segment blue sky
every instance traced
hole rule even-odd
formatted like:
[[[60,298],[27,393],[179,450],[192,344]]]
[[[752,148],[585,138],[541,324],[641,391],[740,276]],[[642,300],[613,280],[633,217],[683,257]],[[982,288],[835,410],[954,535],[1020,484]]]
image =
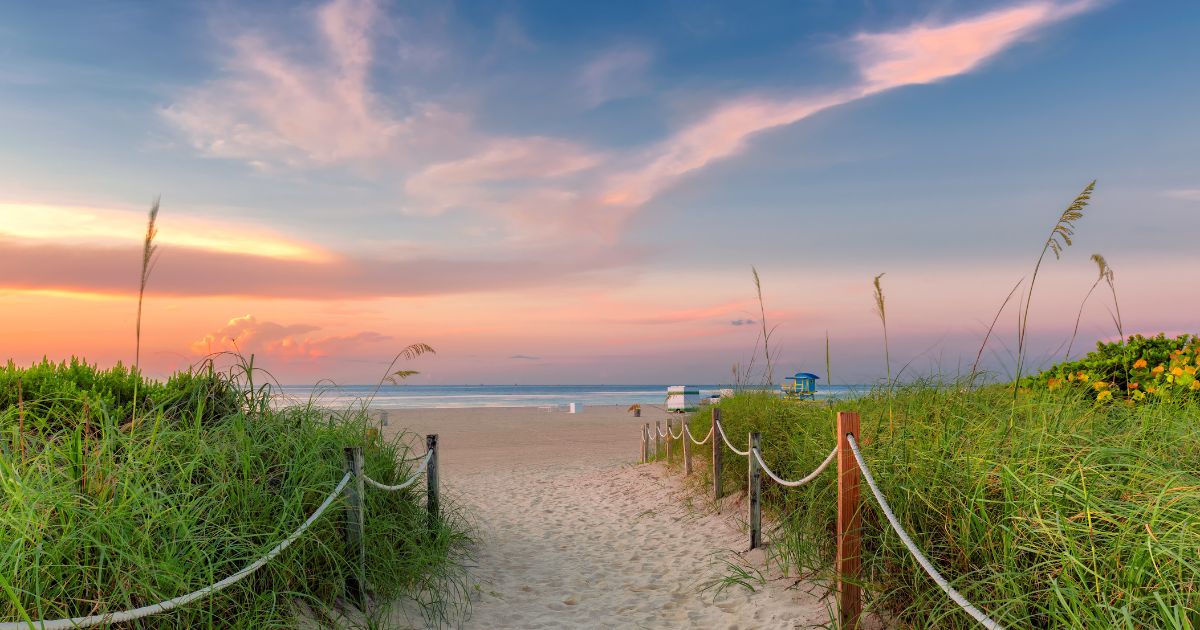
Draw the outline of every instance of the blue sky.
[[[412,3],[337,0],[313,3],[0,3],[0,210],[10,266],[8,324],[20,328],[49,311],[79,313],[74,301],[91,300],[81,334],[59,348],[51,335],[14,349],[19,358],[77,351],[106,362],[129,355],[120,248],[137,244],[79,227],[72,217],[121,226],[163,194],[163,235],[176,234],[156,287],[160,326],[149,334],[163,372],[239,338],[248,350],[273,356],[286,379],[365,380],[402,341],[427,340],[444,350],[422,370],[435,382],[482,382],[501,371],[505,382],[720,380],[754,345],[753,327],[729,325],[755,312],[748,268],[757,264],[788,367],[813,369],[825,330],[840,342],[844,380],[867,381],[884,372],[870,308],[870,277],[886,270],[901,360],[935,355],[944,370],[976,352],[982,329],[1014,281],[1027,274],[1058,212],[1093,178],[1100,183],[1076,245],[1038,281],[1035,340],[1045,355],[1060,344],[1095,273],[1087,255],[1101,251],[1117,271],[1127,329],[1181,331],[1194,325],[1200,294],[1193,278],[1200,214],[1200,84],[1193,77],[1200,64],[1200,5],[1187,1],[890,2]],[[1085,310],[1085,344],[1113,333],[1102,301]],[[60,239],[36,226],[61,222]]]

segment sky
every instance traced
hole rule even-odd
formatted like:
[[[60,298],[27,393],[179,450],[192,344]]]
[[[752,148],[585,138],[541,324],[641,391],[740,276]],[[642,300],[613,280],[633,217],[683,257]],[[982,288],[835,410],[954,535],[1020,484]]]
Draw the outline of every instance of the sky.
[[[1039,254],[1061,212],[1092,179],[1096,191],[1060,260],[1048,253],[1030,297],[1029,355],[1036,366],[1061,358],[1096,272],[1092,253],[1109,260],[1124,332],[1197,332],[1200,309],[1200,81],[1200,3],[1126,0],[706,2],[701,0],[603,3],[344,0],[252,3],[0,2],[0,348],[17,363],[80,356],[103,365],[134,360],[138,284],[148,208],[161,195],[156,258],[145,296],[140,357],[144,371],[161,376],[227,349],[250,355],[284,384],[377,382],[396,353],[411,342],[429,343],[438,353],[402,363],[416,383],[726,383],[756,355],[765,314],[776,377],[802,369],[824,375],[827,337],[834,383],[873,383],[888,372],[871,279],[883,272],[891,372],[904,378],[968,370],[1005,296],[1024,278],[983,352],[983,366],[1001,376],[1011,371],[1019,308]],[[1117,335],[1113,292],[1103,283],[1083,306],[1074,354]],[[761,276],[763,309],[756,299],[752,266]]]

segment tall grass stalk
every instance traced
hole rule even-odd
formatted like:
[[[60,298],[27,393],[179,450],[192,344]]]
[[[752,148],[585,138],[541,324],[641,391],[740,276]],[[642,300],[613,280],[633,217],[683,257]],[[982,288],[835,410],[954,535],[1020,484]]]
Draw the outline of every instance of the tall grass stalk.
[[[1101,276],[1109,287],[1112,296],[1115,313],[1113,320],[1117,330],[1119,338],[1123,341],[1125,340],[1125,335],[1119,307],[1119,301],[1115,287],[1115,275],[1111,267],[1103,257],[1098,254],[1093,254],[1092,260],[1100,266],[1101,270]]]
[[[774,367],[770,352],[770,340],[775,328],[769,329],[765,313],[765,307],[759,273],[756,268],[752,266],[753,277],[758,303],[760,307],[760,316],[762,331],[761,333],[762,337],[766,374],[766,385],[771,387],[774,383],[774,375],[773,371]]]
[[[825,332],[825,356],[826,378],[827,386],[832,386],[831,369],[830,340],[828,331]]]
[[[1071,246],[1076,222],[1084,216],[1083,211],[1088,204],[1097,181],[1093,179],[1061,214],[1045,242],[1031,275],[1027,294],[1023,300],[1022,309],[1019,319],[1016,370],[1012,393],[1015,402],[1019,389],[1018,385],[1022,376],[1026,357],[1028,318],[1033,292],[1041,266],[1047,253],[1051,251],[1058,260],[1064,249]]]
[[[156,260],[157,246],[153,243],[157,233],[156,222],[160,206],[160,198],[156,197],[152,204],[149,214],[146,233],[144,238],[138,296],[135,335],[135,356],[134,369],[140,375],[140,348],[143,304],[145,292],[152,269]],[[136,427],[137,421],[137,396],[139,383],[135,384],[133,412],[131,423]]]
[[[883,342],[885,354],[885,364],[887,380],[887,392],[890,400],[893,385],[890,366],[890,349],[889,344],[885,300],[885,296],[881,284],[881,279],[886,273],[880,273],[873,278],[875,311],[881,322],[883,333]],[[890,405],[888,409],[889,433],[894,431],[894,417]]]
[[[1092,254],[1091,259],[1098,266],[1098,274],[1097,278],[1091,286],[1082,301],[1078,311],[1071,338],[1064,356],[1064,360],[1068,360],[1076,338],[1080,324],[1083,311],[1088,300],[1098,286],[1100,282],[1105,280],[1107,276],[1111,276],[1112,272],[1103,256],[1099,254]]]
[[[986,332],[969,374],[969,383],[974,384],[975,378],[979,373],[978,369],[982,355],[1001,315],[1024,280],[1022,277],[1012,288],[1000,306]]]

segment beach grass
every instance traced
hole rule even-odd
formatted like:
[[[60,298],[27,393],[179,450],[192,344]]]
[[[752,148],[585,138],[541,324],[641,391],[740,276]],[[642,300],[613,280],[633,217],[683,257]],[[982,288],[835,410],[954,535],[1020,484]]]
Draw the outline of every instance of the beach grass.
[[[763,454],[769,466],[785,478],[798,479],[817,467],[835,445],[835,412],[850,409],[861,413],[863,456],[906,530],[956,589],[1006,627],[1067,628],[1200,628],[1200,407],[1195,398],[1151,401],[1145,404],[1102,404],[1089,390],[1022,390],[1014,408],[1011,386],[963,387],[953,384],[924,381],[870,391],[860,398],[830,404],[786,401],[770,394],[744,392],[720,402],[726,433],[740,446],[750,431],[762,432]],[[914,628],[970,628],[976,625],[926,576],[890,528],[868,491],[863,489],[863,573],[870,606]],[[790,490],[764,481],[764,503],[776,526],[766,532],[772,559],[787,571],[831,579],[836,515],[836,474],[827,473],[809,485]],[[725,449],[726,491],[746,488],[745,461]],[[707,434],[711,417],[703,410],[689,419],[694,435]],[[890,413],[895,415],[894,431],[888,429]]]
[[[157,383],[124,368],[102,370],[79,362],[0,369],[0,621],[23,621],[90,615],[133,608],[182,595],[216,582],[257,559],[301,525],[335,487],[344,474],[344,446],[363,447],[366,474],[386,484],[406,478],[425,448],[411,435],[384,440],[363,408],[329,411],[309,402],[282,406],[272,402],[272,388],[244,361],[223,372],[210,364]],[[431,626],[453,621],[465,613],[467,582],[461,568],[469,538],[464,522],[450,507],[431,523],[425,510],[423,483],[396,493],[366,490],[366,575],[373,601],[380,605],[401,597],[417,601]],[[296,627],[298,601],[322,615],[336,615],[351,565],[342,529],[344,501],[340,498],[297,542],[245,580],[195,603],[137,622],[133,627]],[[379,607],[366,616],[375,620],[386,613]]]

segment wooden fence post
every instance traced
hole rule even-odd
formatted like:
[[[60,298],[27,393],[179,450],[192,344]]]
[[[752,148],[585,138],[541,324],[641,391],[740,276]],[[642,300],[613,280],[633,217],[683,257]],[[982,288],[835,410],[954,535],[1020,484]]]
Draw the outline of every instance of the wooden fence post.
[[[430,457],[426,472],[427,482],[427,500],[428,526],[430,533],[434,532],[439,519],[440,505],[438,470],[438,434],[428,434],[426,438],[427,451],[433,453]]]
[[[641,463],[644,464],[648,462],[648,434],[647,427],[643,426],[641,433]]]
[[[654,457],[656,461],[660,453],[661,448],[661,421],[657,420],[655,422],[655,444]]]
[[[721,475],[722,452],[719,446],[722,440],[718,432],[718,426],[720,422],[721,412],[719,408],[712,409],[712,469],[714,500],[718,500],[722,497]]]
[[[668,464],[672,461],[673,449],[673,439],[672,435],[673,423],[673,419],[668,419],[666,425],[667,423],[666,450],[666,456]]]
[[[346,592],[353,603],[362,610],[366,600],[365,595],[365,547],[363,543],[365,536],[364,484],[362,472],[363,460],[363,452],[361,447],[346,447],[344,451],[345,459],[345,470],[353,476],[346,487],[345,537],[348,557],[352,559],[351,573],[346,580]]]
[[[692,475],[692,467],[691,444],[690,431],[688,428],[688,422],[684,421],[681,425],[681,431],[683,434],[681,438],[683,448],[684,470],[685,477]]]
[[[843,630],[858,630],[861,611],[860,588],[857,583],[860,571],[860,553],[859,468],[846,436],[850,434],[859,439],[859,414],[855,412],[839,412],[837,416],[838,448],[838,494],[836,563],[839,618],[839,627]]]
[[[647,462],[651,460],[650,449],[650,426],[648,422],[644,424],[644,434],[646,439],[645,446],[645,459]]]
[[[753,449],[760,449],[761,434],[757,432],[750,432],[748,441],[750,453],[748,454],[749,466],[748,477],[750,544],[750,550],[756,549],[761,546],[761,469],[753,453]]]

